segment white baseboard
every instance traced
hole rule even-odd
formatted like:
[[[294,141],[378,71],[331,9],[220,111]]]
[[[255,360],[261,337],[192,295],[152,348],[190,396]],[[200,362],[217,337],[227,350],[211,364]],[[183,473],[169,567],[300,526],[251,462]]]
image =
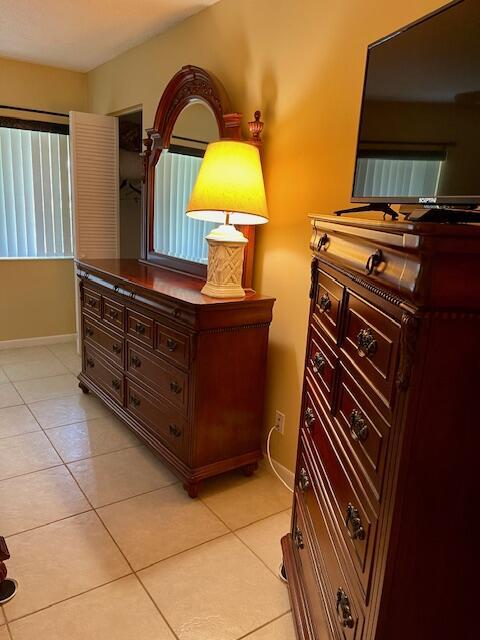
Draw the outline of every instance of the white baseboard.
[[[280,476],[292,490],[294,489],[295,479],[295,474],[276,460],[272,458],[272,462],[274,465],[277,472]]]
[[[74,342],[76,339],[76,334],[64,334],[58,335],[40,337],[26,338],[12,340],[0,341],[0,351],[13,348],[17,348],[39,346],[44,346],[54,344],[58,344]]]

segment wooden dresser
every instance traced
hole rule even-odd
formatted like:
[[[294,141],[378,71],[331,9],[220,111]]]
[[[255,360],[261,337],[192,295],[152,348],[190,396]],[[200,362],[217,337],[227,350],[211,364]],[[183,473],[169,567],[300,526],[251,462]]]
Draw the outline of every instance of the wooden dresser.
[[[146,442],[182,478],[190,496],[195,497],[202,479],[236,468],[242,468],[247,475],[252,474],[262,454],[261,447],[267,344],[274,300],[251,292],[243,299],[214,299],[201,295],[202,280],[132,260],[77,260],[77,274],[80,280],[82,324],[82,372],[79,377],[82,390],[96,394]]]
[[[442,225],[319,216],[313,218],[311,302],[296,475],[292,532],[281,541],[298,639],[303,640],[468,640],[480,637],[474,592],[478,581],[477,513],[479,414],[476,393],[480,380],[480,225]]]

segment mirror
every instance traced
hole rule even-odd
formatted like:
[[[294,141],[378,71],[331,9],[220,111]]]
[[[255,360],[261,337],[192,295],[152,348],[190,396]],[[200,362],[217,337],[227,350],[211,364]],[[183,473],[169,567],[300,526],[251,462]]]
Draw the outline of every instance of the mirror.
[[[146,130],[147,136],[144,140],[143,228],[142,261],[205,279],[207,272],[207,244],[204,238],[215,224],[187,218],[185,211],[207,143],[221,139],[241,140],[241,114],[232,111],[228,97],[222,84],[204,69],[190,65],[181,68],[170,80],[159,101],[152,128]],[[249,241],[244,253],[243,288],[252,287],[255,238],[255,227],[251,225],[239,227]],[[254,144],[260,144],[256,121],[248,124]]]
[[[177,259],[206,265],[208,258],[208,246],[204,238],[216,224],[192,219],[184,214],[208,143],[218,140],[220,136],[215,115],[207,104],[200,100],[192,100],[180,113],[174,124],[168,148],[163,150],[155,167],[154,188],[153,235],[153,249],[157,253]]]

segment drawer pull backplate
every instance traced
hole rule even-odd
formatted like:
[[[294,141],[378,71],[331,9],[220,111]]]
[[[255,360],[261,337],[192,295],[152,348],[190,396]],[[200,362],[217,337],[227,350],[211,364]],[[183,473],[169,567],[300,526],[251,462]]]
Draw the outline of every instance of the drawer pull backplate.
[[[364,442],[368,437],[369,433],[369,429],[367,424],[361,411],[355,408],[351,413],[349,418],[350,424],[350,429],[351,435],[354,440],[358,440]]]
[[[336,608],[340,623],[344,628],[354,628],[354,620],[352,616],[351,611],[349,599],[346,593],[342,588],[338,588],[337,593]]]
[[[350,536],[354,540],[356,539],[361,540],[365,540],[365,531],[362,525],[358,510],[350,502],[347,507],[347,512],[346,517],[345,524]]]

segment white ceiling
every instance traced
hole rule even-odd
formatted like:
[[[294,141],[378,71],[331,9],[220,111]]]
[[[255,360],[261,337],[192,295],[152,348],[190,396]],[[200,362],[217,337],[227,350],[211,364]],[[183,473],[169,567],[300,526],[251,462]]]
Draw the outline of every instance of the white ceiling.
[[[210,5],[215,4],[217,0],[0,0],[0,57],[4,57],[81,71],[90,70]]]

